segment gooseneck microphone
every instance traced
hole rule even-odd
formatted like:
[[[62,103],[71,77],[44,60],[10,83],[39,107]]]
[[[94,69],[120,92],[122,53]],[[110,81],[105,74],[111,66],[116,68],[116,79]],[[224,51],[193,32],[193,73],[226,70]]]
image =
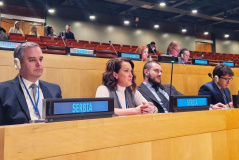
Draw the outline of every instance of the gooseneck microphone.
[[[62,34],[61,33],[61,37],[63,42],[66,48],[66,46],[65,41]]]
[[[208,73],[208,76],[213,79],[212,74],[210,73]]]
[[[118,56],[118,54],[113,45],[110,39],[109,42],[117,56]]]

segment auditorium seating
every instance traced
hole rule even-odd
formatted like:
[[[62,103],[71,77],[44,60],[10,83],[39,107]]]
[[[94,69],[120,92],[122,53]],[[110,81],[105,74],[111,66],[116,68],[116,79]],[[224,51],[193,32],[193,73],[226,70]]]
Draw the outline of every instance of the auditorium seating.
[[[65,44],[66,42],[66,46],[72,47],[76,47],[90,49],[95,49],[98,54],[97,54],[99,57],[110,58],[113,56],[111,55],[115,56],[115,52],[114,49],[118,52],[120,51],[123,52],[135,53],[136,49],[139,47],[135,45],[131,46],[127,44],[113,44],[114,48],[108,43],[101,43],[96,41],[78,40],[79,41],[72,39],[66,39]],[[40,36],[40,38],[36,38],[38,37],[34,35],[28,35],[22,36],[22,34],[10,33],[9,36],[9,40],[16,41],[25,42],[25,41],[38,43],[42,49],[47,49],[48,51],[47,46],[50,45],[59,46],[64,47],[65,46],[63,40],[62,42],[62,38],[54,38],[52,41],[51,37],[44,36]],[[239,68],[239,55],[225,53],[205,52],[194,51],[190,51],[190,58],[197,58],[206,59],[213,62],[212,64],[214,65],[219,62],[224,61],[234,61]],[[159,53],[158,49],[156,55],[160,55],[163,53]],[[57,54],[57,50],[53,52]],[[189,64],[191,61],[190,59]],[[63,53],[58,53],[61,54]]]

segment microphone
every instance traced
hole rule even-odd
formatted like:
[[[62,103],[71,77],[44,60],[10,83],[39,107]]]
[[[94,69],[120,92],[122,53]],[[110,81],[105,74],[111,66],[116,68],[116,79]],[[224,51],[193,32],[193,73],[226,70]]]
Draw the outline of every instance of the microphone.
[[[210,73],[208,73],[208,76],[213,79],[212,74]]]
[[[110,39],[109,42],[117,56],[118,56],[118,54],[113,45]]]
[[[62,35],[61,33],[61,37],[63,42],[66,48],[66,46],[65,42]]]

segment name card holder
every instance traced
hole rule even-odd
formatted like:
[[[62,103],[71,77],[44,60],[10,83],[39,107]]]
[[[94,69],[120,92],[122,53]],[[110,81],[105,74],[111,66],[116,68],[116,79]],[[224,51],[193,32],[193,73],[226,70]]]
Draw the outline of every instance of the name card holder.
[[[65,99],[61,99],[55,98],[53,99],[44,99],[43,102],[43,113],[42,117],[46,120],[44,121],[49,122],[65,121],[76,120],[88,119],[101,118],[112,117],[114,113],[114,99],[112,98],[83,98]]]
[[[178,96],[171,96],[170,99],[169,111],[172,112],[179,112],[194,111],[205,110],[209,110],[210,106],[210,96],[208,95],[190,96],[185,96],[182,95]]]

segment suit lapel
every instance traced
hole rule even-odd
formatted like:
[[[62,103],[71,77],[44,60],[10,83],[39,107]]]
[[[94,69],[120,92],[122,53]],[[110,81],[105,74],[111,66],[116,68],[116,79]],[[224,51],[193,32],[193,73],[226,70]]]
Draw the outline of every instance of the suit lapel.
[[[224,99],[222,93],[218,87],[215,83],[216,82],[212,82],[213,84],[212,85],[214,89],[214,91],[217,93],[214,95],[218,95],[216,96],[215,97],[219,103],[222,99],[224,102]],[[226,103],[225,101],[224,104]]]
[[[40,86],[43,93],[44,99],[51,98],[52,98],[52,97],[49,91],[45,85],[44,82],[39,80]]]
[[[149,89],[142,83],[140,84],[142,85],[138,86],[142,88],[142,92],[146,93],[144,94],[146,95],[150,98],[148,99],[151,99],[157,103],[161,106],[158,101]]]
[[[29,110],[26,102],[26,98],[25,97],[21,86],[19,80],[18,75],[12,82],[12,87],[16,94],[18,100],[23,111],[26,115],[29,120],[31,119],[30,116]]]

